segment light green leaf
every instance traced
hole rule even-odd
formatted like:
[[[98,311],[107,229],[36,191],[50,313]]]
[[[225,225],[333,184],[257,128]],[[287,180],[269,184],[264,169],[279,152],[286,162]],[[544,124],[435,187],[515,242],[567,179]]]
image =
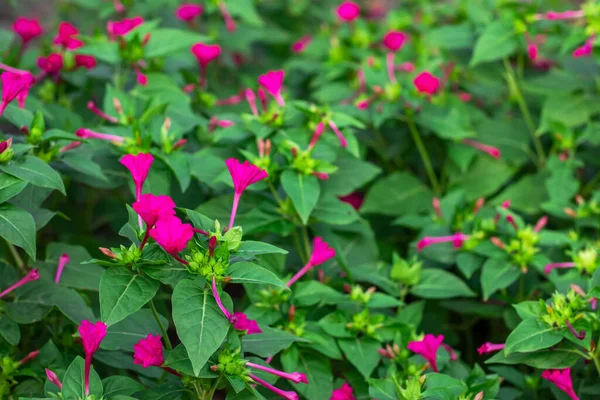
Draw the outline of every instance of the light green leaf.
[[[381,346],[378,341],[368,338],[363,338],[359,340],[358,338],[353,338],[351,339],[339,339],[338,343],[347,360],[366,378],[368,378],[376,367],[379,362],[381,357],[378,352],[378,350]]]
[[[411,289],[412,294],[423,298],[434,299],[441,299],[459,297],[472,297],[476,295],[464,282],[454,275],[446,271],[439,269],[426,269],[421,271],[421,277],[419,283]]]
[[[518,48],[519,44],[517,38],[517,34],[512,23],[501,20],[488,24],[481,36],[477,39],[470,64],[472,67],[481,63],[498,60],[502,58],[510,55]]]
[[[10,243],[15,245],[24,249],[27,254],[34,260],[36,259],[36,228],[34,219],[29,213],[11,204],[5,203],[0,206],[0,236]]]
[[[167,56],[182,50],[187,50],[195,43],[208,41],[206,37],[190,31],[170,28],[159,28],[152,30],[151,38],[145,49],[145,57],[150,58]]]
[[[548,348],[555,345],[560,342],[563,338],[559,333],[557,328],[549,327],[545,324],[539,322],[535,319],[526,319],[521,322],[511,333],[506,340],[506,346],[503,353],[508,356],[512,353],[527,353]]]
[[[319,199],[320,193],[320,186],[317,178],[313,176],[306,176],[293,171],[287,170],[289,171],[284,171],[281,177],[281,183],[285,191],[289,196],[293,203],[304,225],[306,225],[311,213],[315,207]]]
[[[395,216],[416,213],[429,209],[433,198],[433,194],[429,188],[411,174],[403,172],[398,172],[390,175],[376,182],[368,192],[364,203],[361,209],[361,213],[371,213]]]
[[[22,161],[12,161],[5,165],[0,165],[0,170],[10,175],[14,176],[30,183],[36,186],[47,188],[55,189],[66,195],[64,184],[60,175],[45,162],[34,156],[26,156]]]
[[[84,399],[87,397],[85,392],[84,379],[85,362],[83,358],[79,356],[77,356],[68,368],[64,376],[62,383],[62,396],[63,400],[75,400]],[[102,383],[98,374],[92,367],[90,371],[89,383],[90,395],[95,395],[98,399],[102,397],[103,391]]]
[[[243,346],[245,352],[252,353],[262,357],[274,356],[282,350],[290,346],[293,342],[304,341],[304,340],[288,332],[266,326],[260,326],[263,333],[244,336],[242,340]]]
[[[274,274],[270,271],[256,264],[248,262],[240,262],[229,266],[226,273],[231,279],[231,283],[256,284],[269,284],[288,290],[290,289]]]

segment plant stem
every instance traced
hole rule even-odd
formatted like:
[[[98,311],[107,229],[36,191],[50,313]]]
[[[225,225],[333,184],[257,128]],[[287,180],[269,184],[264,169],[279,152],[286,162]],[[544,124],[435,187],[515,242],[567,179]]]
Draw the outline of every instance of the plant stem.
[[[297,231],[294,228],[293,235],[296,247],[298,253],[301,258],[303,264],[306,264],[308,260],[306,257],[301,244]]]
[[[536,128],[532,117],[519,85],[518,80],[508,60],[505,57],[503,61],[506,72],[506,77],[510,92],[515,96],[520,109],[532,137],[538,158],[538,164],[541,168],[545,163],[545,156],[543,147],[539,138],[536,134]]]
[[[209,393],[208,392],[207,400],[212,400],[215,392],[217,389],[222,377],[222,375],[221,374],[217,380],[216,380],[214,385],[211,389]]]
[[[306,256],[307,260],[310,259],[311,252],[311,248],[307,227],[303,225],[301,228],[305,251]]]
[[[441,188],[436,176],[435,171],[432,165],[431,160],[427,151],[420,136],[419,132],[413,119],[410,115],[407,119],[407,123],[413,139],[423,162],[430,181],[433,189],[436,194],[441,194]]]
[[[166,330],[161,321],[158,313],[152,300],[151,299],[149,303],[154,317],[158,324],[164,339],[167,350],[171,351],[172,349],[172,345],[169,338]]]
[[[20,270],[24,273],[26,273],[25,263],[23,261],[18,252],[13,244],[7,241],[6,242],[11,253],[14,259],[16,264]]]

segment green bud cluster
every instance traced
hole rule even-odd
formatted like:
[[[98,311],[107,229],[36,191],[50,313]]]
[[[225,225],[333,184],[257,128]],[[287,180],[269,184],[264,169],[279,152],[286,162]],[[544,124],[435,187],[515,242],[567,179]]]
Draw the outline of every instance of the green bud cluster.
[[[285,330],[299,337],[303,337],[305,332],[306,318],[306,312],[300,311],[296,311],[294,314],[293,320],[289,321],[284,327],[284,331]]]
[[[421,387],[421,381],[416,378],[412,377],[407,380],[404,388],[400,387],[399,390],[403,400],[419,400],[422,398],[421,393],[422,388]],[[413,366],[415,365],[410,365]]]
[[[373,337],[377,337],[377,331],[383,327],[383,322],[385,319],[385,315],[379,315],[371,316],[368,309],[364,309],[363,311],[357,314],[353,315],[352,321],[346,325],[347,329],[355,333],[362,333],[368,336]]]
[[[20,365],[18,361],[14,361],[11,357],[7,355],[2,358],[0,365],[0,399],[8,398],[11,393],[11,387],[17,383],[13,377],[17,372]]]
[[[593,247],[588,247],[588,248],[581,250],[574,254],[573,259],[576,268],[580,273],[589,275],[593,275],[597,268],[599,263],[597,250]]]
[[[226,349],[220,352],[218,356],[218,361],[214,369],[219,371],[227,375],[241,377],[242,379],[249,380],[249,376],[250,372],[245,365],[247,361],[241,358],[240,352],[240,348],[232,350]]]
[[[372,287],[366,290],[366,291],[362,289],[362,287],[358,285],[356,285],[351,289],[350,296],[351,300],[366,305],[370,300],[372,296],[376,289],[375,287]]]
[[[202,275],[209,280],[214,276],[219,280],[223,277],[228,266],[228,259],[224,259],[223,257],[218,257],[215,250],[215,257],[210,257],[209,250],[195,249],[191,251],[191,254],[185,257],[189,263],[187,267],[190,273]]]
[[[401,258],[394,252],[393,259],[393,265],[390,273],[390,277],[394,280],[399,282],[406,286],[413,286],[419,283],[422,263],[413,259],[410,264],[405,260]]]
[[[142,255],[142,251],[133,243],[128,249],[124,245],[120,245],[120,251],[116,252],[117,259],[118,263],[123,265],[132,267],[140,260]]]
[[[291,295],[289,291],[285,291],[282,289],[276,289],[263,289],[258,292],[260,299],[256,304],[257,307],[279,310],[281,305],[285,303],[289,300],[290,295]]]
[[[571,290],[565,295],[555,291],[552,297],[550,306],[540,299],[540,307],[542,311],[542,320],[551,327],[566,327],[566,322],[567,318],[571,324],[583,316],[583,312],[587,307],[587,301],[572,290]]]
[[[535,255],[540,250],[536,246],[539,240],[539,236],[538,233],[534,232],[532,227],[528,226],[526,228],[520,229],[517,233],[517,238],[511,239],[505,250],[511,255],[513,262],[522,267],[522,269],[526,269],[527,265],[531,263]]]

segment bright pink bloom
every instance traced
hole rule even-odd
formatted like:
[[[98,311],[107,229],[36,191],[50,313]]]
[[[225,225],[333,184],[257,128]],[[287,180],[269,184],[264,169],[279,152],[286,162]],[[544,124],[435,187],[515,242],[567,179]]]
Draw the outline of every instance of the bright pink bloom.
[[[574,19],[581,18],[585,16],[584,10],[573,10],[571,11],[557,12],[553,11],[549,11],[544,14],[536,14],[535,17],[536,20],[557,20]]]
[[[141,365],[145,368],[152,366],[156,366],[160,367],[164,362],[162,344],[160,335],[156,335],[148,334],[146,338],[139,341],[134,346],[134,351],[133,360],[134,364]]]
[[[54,40],[53,43],[57,45],[61,45],[64,49],[73,50],[81,47],[84,45],[83,41],[76,38],[79,33],[78,29],[71,24],[66,22],[61,22],[59,26],[58,34]]]
[[[574,391],[572,382],[571,377],[571,368],[567,368],[565,369],[552,369],[543,371],[541,375],[542,378],[551,382],[559,389],[566,393],[572,400],[578,400],[578,398]]]
[[[89,55],[76,54],[74,59],[75,61],[75,67],[82,67],[87,69],[90,70],[96,67],[97,63],[96,57]]]
[[[527,47],[528,55],[531,60],[534,61],[537,59],[538,53],[538,48],[536,44],[534,43],[529,43]]]
[[[168,216],[157,221],[154,228],[150,229],[149,235],[168,253],[173,256],[178,256],[178,253],[182,251],[186,248],[188,243],[195,234],[191,225],[182,223],[180,219],[174,216]]]
[[[477,350],[477,352],[481,355],[501,350],[505,348],[505,344],[496,344],[489,342],[484,342]]]
[[[196,43],[191,49],[192,54],[196,57],[201,67],[204,68],[221,54],[221,47],[218,45],[208,45],[201,43]]]
[[[346,139],[333,120],[329,120],[328,124],[330,127],[334,132],[338,138],[342,147],[345,148],[347,147],[348,143]]]
[[[149,194],[143,194],[137,201],[132,204],[132,207],[144,221],[149,229],[153,227],[158,220],[170,216],[174,216],[176,213],[174,209],[176,205],[173,201],[170,196]]]
[[[265,381],[252,374],[250,374],[250,378],[251,378],[256,382],[261,385],[270,390],[276,394],[288,400],[298,400],[298,397],[299,398],[297,393],[292,391],[284,391],[280,389],[279,389]]]
[[[304,275],[311,269],[323,263],[336,256],[336,251],[326,242],[320,237],[318,236],[314,238],[313,245],[313,251],[311,255],[310,259],[307,264],[303,267],[287,282],[287,286],[289,287],[298,280]]]
[[[24,285],[29,282],[34,281],[39,279],[39,269],[33,269],[28,272],[27,275],[0,293],[0,298],[4,297],[7,294]]]
[[[121,158],[120,163],[126,167],[130,172],[135,185],[136,195],[136,200],[140,199],[142,192],[142,188],[154,160],[154,157],[150,154],[141,153],[136,156],[129,154],[126,155]]]
[[[24,108],[26,98],[30,88],[34,82],[33,76],[28,72],[21,74],[5,71],[0,76],[2,83],[2,99],[0,105],[0,116],[11,101],[17,99],[20,108]]]
[[[114,38],[116,36],[124,36],[135,28],[143,23],[144,21],[142,17],[137,16],[133,18],[126,18],[120,21],[108,21],[107,26],[107,30],[111,38]]]
[[[122,143],[124,141],[124,137],[116,135],[99,133],[85,128],[79,128],[75,133],[75,135],[81,138],[86,139],[92,138],[95,139],[105,140],[118,143]]]
[[[593,45],[595,38],[595,36],[591,36],[581,47],[576,48],[573,52],[573,57],[576,58],[588,56],[592,54],[593,50]]]
[[[421,93],[432,95],[438,90],[440,85],[440,81],[437,77],[426,71],[421,73],[414,79],[413,83],[417,90]]]
[[[263,333],[259,326],[256,320],[249,320],[245,313],[239,312],[235,312],[233,315],[233,325],[236,330],[243,331],[247,331],[248,335],[254,334],[258,334]]]
[[[354,192],[347,195],[338,198],[342,201],[349,204],[356,210],[358,210],[362,205],[364,201],[364,196],[358,192]]]
[[[30,41],[36,37],[41,35],[43,31],[41,25],[37,19],[28,19],[24,17],[18,17],[13,24],[12,28],[15,33],[20,37],[24,47]]]
[[[186,3],[188,4],[183,4],[177,8],[176,13],[177,18],[182,21],[189,22],[193,20],[197,17],[202,14],[203,10],[203,6],[196,4]]]
[[[282,106],[286,105],[281,95],[281,93],[285,72],[282,70],[278,70],[276,71],[270,71],[266,74],[261,75],[258,79],[258,83],[263,86],[266,91],[275,98],[275,100]]]
[[[438,348],[441,346],[444,339],[444,335],[438,335],[437,337],[431,334],[426,334],[424,338],[420,341],[409,342],[407,346],[408,350],[409,350],[420,355],[427,360],[434,372],[438,372],[436,360],[437,352]]]
[[[449,236],[433,237],[425,237],[420,240],[417,245],[418,251],[422,251],[425,248],[429,246],[434,244],[452,242],[455,248],[458,248],[462,246],[463,242],[469,238],[469,236],[465,234],[459,232]]]
[[[83,320],[78,328],[84,349],[85,355],[85,365],[84,378],[86,395],[89,395],[89,377],[91,364],[93,355],[98,349],[107,332],[107,325],[100,321],[93,324],[86,320]]]
[[[552,263],[548,264],[545,266],[544,271],[546,274],[550,274],[553,269],[562,268],[574,268],[576,263],[572,262],[562,262],[560,263]]]
[[[70,259],[69,255],[66,252],[59,257],[57,271],[55,277],[55,283],[59,283],[64,267],[69,263]]]
[[[346,1],[340,5],[337,9],[337,15],[340,20],[347,22],[351,22],[357,19],[360,15],[360,7],[354,2],[350,1]]]
[[[405,33],[398,31],[390,31],[384,36],[383,43],[386,48],[392,52],[396,52],[402,48],[408,37]]]
[[[291,49],[294,53],[298,53],[298,54],[302,53],[311,42],[313,38],[309,35],[305,35],[292,44]]]
[[[336,389],[333,391],[329,400],[355,400],[355,397],[353,393],[353,389],[348,383],[344,383],[340,388]]]
[[[263,366],[259,364],[249,362],[245,364],[252,368],[267,372],[274,375],[287,379],[297,384],[300,383],[309,384],[305,374],[297,372],[288,373],[281,371],[268,367]]]
[[[62,389],[62,384],[60,380],[56,374],[52,371],[50,369],[46,368],[45,370],[47,378],[50,382],[54,384],[60,389]]]
[[[243,164],[234,158],[230,158],[225,162],[231,176],[234,188],[234,196],[232,210],[229,225],[229,229],[232,229],[241,196],[247,187],[255,183],[268,177],[268,173],[246,160]]]
[[[46,73],[56,75],[62,70],[64,63],[63,56],[58,53],[54,53],[44,57],[39,57],[37,60],[37,66],[41,69]]]
[[[470,139],[463,139],[462,142],[464,144],[472,147],[483,152],[484,152],[497,159],[500,158],[501,154],[500,150],[498,148],[480,143],[480,142]]]

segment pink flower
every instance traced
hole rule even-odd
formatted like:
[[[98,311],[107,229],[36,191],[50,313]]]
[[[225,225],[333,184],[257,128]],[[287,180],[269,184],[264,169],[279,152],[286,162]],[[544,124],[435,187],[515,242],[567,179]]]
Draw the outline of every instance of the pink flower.
[[[62,389],[62,384],[60,380],[56,374],[52,371],[50,369],[46,368],[45,370],[47,378],[50,382],[54,384],[60,389]]]
[[[578,400],[578,398],[574,391],[572,382],[571,377],[571,368],[566,368],[564,369],[552,369],[543,371],[541,375],[542,378],[551,382],[559,389],[566,393],[572,400]]]
[[[572,11],[557,12],[553,11],[549,11],[544,14],[536,14],[535,17],[536,20],[555,20],[574,19],[581,18],[585,16],[584,10],[570,10]]]
[[[231,15],[226,6],[225,1],[219,1],[218,5],[226,25],[226,29],[230,32],[234,32],[236,30],[236,26],[235,22],[231,16]]]
[[[426,71],[421,73],[414,79],[413,83],[417,90],[421,93],[432,95],[437,91],[440,85],[440,80],[429,72]]]
[[[270,373],[277,376],[287,379],[297,384],[300,383],[309,384],[305,374],[297,372],[289,373],[283,372],[275,369],[250,362],[245,364],[249,367]]]
[[[79,33],[78,29],[71,24],[66,22],[61,22],[59,26],[58,34],[54,40],[53,43],[57,45],[61,45],[64,49],[73,50],[82,47],[84,43],[80,39],[75,38]]]
[[[437,352],[438,348],[441,346],[444,339],[444,335],[438,335],[437,337],[431,334],[426,334],[424,338],[420,341],[415,341],[409,342],[407,348],[411,351],[420,355],[427,360],[434,372],[438,372],[436,360]]]
[[[141,153],[136,156],[129,154],[126,155],[121,158],[120,163],[126,167],[130,172],[135,185],[136,193],[136,200],[140,199],[142,192],[142,188],[155,157],[150,154]]]
[[[364,201],[364,196],[358,192],[354,192],[347,195],[338,198],[342,201],[349,204],[356,210],[358,210],[362,205]]]
[[[550,274],[553,269],[560,268],[574,268],[576,263],[572,262],[562,262],[560,263],[551,263],[546,265],[544,269],[545,274]]]
[[[195,235],[191,225],[182,223],[180,219],[174,216],[168,216],[157,221],[154,228],[150,229],[149,234],[165,251],[173,256],[175,256],[186,248],[189,241]]]
[[[425,248],[431,245],[435,244],[448,242],[452,242],[455,248],[458,248],[462,246],[463,242],[469,238],[469,236],[465,234],[459,232],[453,235],[437,237],[425,237],[418,242],[417,247],[418,251],[422,251]]]
[[[348,383],[344,383],[341,387],[333,391],[329,400],[355,400],[355,397],[353,393],[353,389]]]
[[[233,315],[233,325],[236,330],[243,331],[247,331],[248,335],[254,334],[258,334],[263,333],[259,326],[256,320],[249,320],[245,313],[239,312],[235,312]]]
[[[188,4],[183,4],[177,8],[176,13],[177,18],[188,23],[203,13],[203,8],[200,4],[195,4],[187,3]]]
[[[505,344],[496,344],[489,342],[484,342],[477,350],[477,352],[481,355],[501,350],[505,348]]]
[[[148,334],[146,338],[139,341],[134,346],[134,351],[133,360],[134,364],[141,365],[145,368],[152,366],[156,366],[160,367],[164,362],[162,347],[161,336],[159,335],[153,336],[152,334]]]
[[[0,298],[4,297],[7,294],[24,285],[29,282],[34,281],[39,279],[39,269],[33,269],[28,272],[27,275],[0,293]]]
[[[40,352],[39,350],[34,350],[36,351],[32,351],[19,361],[19,364],[24,364],[34,359],[38,356]]]
[[[30,88],[34,82],[33,76],[28,72],[21,74],[5,71],[0,76],[2,83],[2,99],[0,105],[0,116],[11,101],[17,99],[20,108],[24,108],[26,98]]]
[[[95,139],[105,140],[118,143],[122,143],[124,141],[124,137],[116,135],[106,134],[93,131],[89,129],[83,128],[79,128],[75,133],[75,135],[81,138],[86,139],[92,138]]]
[[[315,128],[311,141],[309,144],[308,149],[311,150],[313,149],[323,132],[324,130],[324,123],[320,122]]]
[[[221,47],[218,45],[208,45],[201,43],[197,43],[192,46],[191,50],[192,54],[196,57],[201,67],[204,68],[221,54]]]
[[[270,71],[266,74],[261,75],[258,79],[258,83],[263,86],[266,91],[275,98],[275,100],[282,106],[286,105],[281,95],[281,93],[285,72],[282,70],[278,70],[276,71]]]
[[[533,43],[529,43],[527,47],[528,55],[531,60],[534,61],[537,59],[538,53],[538,49],[537,45]]]
[[[291,49],[294,53],[298,53],[298,54],[302,53],[311,42],[312,41],[312,37],[310,35],[306,35],[301,38],[292,44]]]
[[[339,19],[345,22],[351,22],[357,19],[360,15],[360,8],[355,2],[349,1],[344,1],[337,9],[337,15]]]
[[[70,262],[70,258],[68,254],[64,252],[59,258],[57,271],[55,277],[55,283],[59,283],[64,267]]]
[[[37,66],[41,69],[46,73],[55,75],[59,73],[62,69],[64,64],[63,57],[60,53],[54,53],[44,57],[39,57],[37,60]]]
[[[7,139],[7,140],[0,142],[0,154],[1,154],[12,146],[12,138]]]
[[[484,152],[497,159],[500,158],[501,154],[500,150],[498,148],[480,143],[480,142],[470,139],[463,139],[462,142],[464,144],[472,147],[483,152]]]
[[[18,17],[13,24],[12,28],[15,33],[20,37],[24,47],[30,41],[38,36],[42,35],[43,30],[38,20],[36,19],[28,19],[24,17]]]
[[[134,209],[146,224],[148,229],[152,228],[158,220],[169,216],[173,216],[176,214],[174,209],[176,205],[170,197],[165,195],[143,194],[137,201],[132,204],[133,209]]]
[[[86,320],[83,320],[78,328],[84,349],[85,355],[85,365],[84,378],[86,395],[89,395],[89,378],[91,363],[93,355],[98,349],[102,341],[106,335],[107,327],[105,323],[99,321],[93,324]]]
[[[243,164],[233,158],[229,158],[226,162],[227,167],[231,176],[234,188],[234,196],[232,210],[229,225],[229,229],[232,229],[241,196],[247,187],[255,183],[268,177],[268,173],[246,160]]]
[[[340,145],[344,148],[346,148],[348,144],[347,140],[337,126],[333,120],[329,120],[328,124],[329,124],[330,127],[334,132],[338,138]]]
[[[588,56],[592,54],[593,50],[593,45],[595,37],[596,36],[592,36],[580,47],[576,48],[573,52],[573,58],[576,58]]]
[[[398,31],[390,31],[384,36],[383,43],[386,48],[392,52],[396,52],[402,48],[408,37],[405,33]]]
[[[280,389],[279,389],[265,381],[252,374],[250,374],[250,378],[259,384],[270,390],[276,394],[288,400],[298,400],[298,396],[296,392],[290,391],[284,391]]]
[[[95,68],[97,64],[97,60],[94,56],[88,55],[77,54],[74,59],[75,61],[75,67],[83,67],[89,70]]]
[[[144,21],[142,17],[137,16],[133,18],[126,18],[120,21],[108,21],[107,26],[107,30],[111,38],[114,38],[114,36],[124,36],[135,28],[143,23]]]
[[[336,251],[326,242],[320,237],[315,237],[313,243],[313,251],[311,255],[310,259],[307,264],[303,267],[287,282],[287,286],[289,287],[298,280],[304,275],[311,269],[323,263],[336,256]]]

